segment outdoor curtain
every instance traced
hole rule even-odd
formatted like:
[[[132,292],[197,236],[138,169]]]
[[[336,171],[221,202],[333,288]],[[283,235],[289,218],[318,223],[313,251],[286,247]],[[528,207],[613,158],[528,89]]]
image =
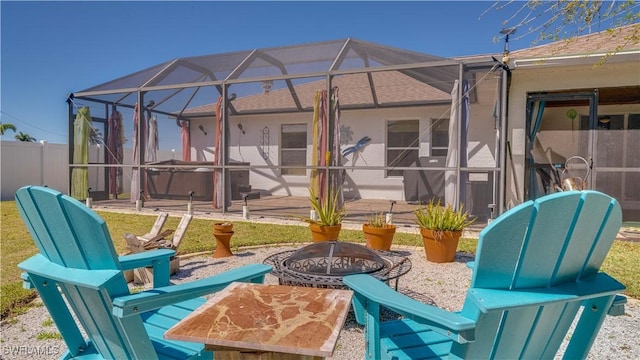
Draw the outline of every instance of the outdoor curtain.
[[[312,129],[313,136],[312,143],[312,166],[322,167],[327,165],[327,159],[329,155],[327,151],[327,135],[328,128],[327,99],[327,90],[317,90],[314,103],[314,109]],[[324,169],[313,169],[311,173],[311,187],[313,191],[321,199],[325,199],[326,191],[326,173]]]
[[[222,106],[223,98],[221,95],[218,99],[216,106],[216,130],[214,146],[214,150],[213,165],[215,166],[220,165],[221,161],[220,150],[221,145],[222,115]],[[221,179],[222,173],[220,169],[214,168],[213,177],[213,204],[212,204],[214,208],[222,208],[222,183]]]
[[[112,165],[123,165],[123,155],[124,133],[122,114],[114,108],[108,120],[108,136],[107,140],[108,156],[108,163]],[[123,193],[123,171],[122,167],[109,167],[109,194],[117,195]]]
[[[319,166],[320,162],[320,147],[319,149],[321,131],[320,124],[320,106],[322,94],[321,90],[317,90],[314,99],[314,109],[312,123],[312,154],[311,166]],[[312,169],[310,179],[310,187],[315,194],[319,194],[320,188],[319,186],[320,182],[319,178],[320,176],[318,169]]]
[[[317,90],[314,99],[314,109],[312,125],[312,166],[341,166],[340,135],[340,111],[338,87],[333,87],[330,102],[328,100],[328,95],[326,90]],[[325,169],[311,169],[310,187],[318,197],[324,201],[328,192],[326,186],[327,181],[326,177],[327,175]],[[332,191],[339,191],[338,198],[339,205],[343,202],[342,192],[342,170],[339,169],[330,171],[329,183]],[[329,134],[330,124],[333,129],[333,133]],[[330,140],[332,144],[328,144]]]
[[[133,124],[133,143],[132,162],[133,166],[131,182],[131,191],[130,202],[135,203],[139,198],[141,201],[144,195],[140,194],[140,187],[138,175],[138,170],[135,166],[139,164],[138,153],[139,149],[145,149],[146,129],[146,123],[144,115],[142,115],[142,119],[139,119],[139,107],[137,102],[134,107]],[[138,139],[140,139],[140,144],[138,144]]]
[[[330,163],[331,166],[338,167],[342,166],[342,159],[340,146],[341,144],[341,130],[340,115],[341,115],[339,99],[339,88],[336,86],[332,88],[330,111],[330,120],[333,125],[333,134]],[[331,188],[335,191],[339,191],[338,196],[338,206],[341,206],[343,202],[343,193],[342,189],[343,181],[343,170],[337,168],[331,171],[330,176],[330,180]]]
[[[214,147],[214,156],[213,160],[214,166],[222,165],[225,159],[222,156],[222,146],[223,126],[225,126],[225,130],[224,132],[226,135],[224,144],[228,144],[229,127],[227,122],[223,120],[223,98],[221,95],[218,99],[216,106],[216,131]],[[222,178],[223,172],[221,168],[214,168],[213,177],[213,199],[212,204],[214,208],[222,208],[223,204],[223,182]],[[226,195],[226,205],[231,206],[231,180],[229,171],[227,171],[225,176],[224,189]]]
[[[528,199],[535,199],[542,195],[544,195],[545,191],[544,189],[539,189],[538,182],[539,178],[534,163],[534,157],[532,153],[535,140],[541,124],[546,102],[544,101],[535,101],[528,106],[527,119],[528,124],[530,124],[529,133],[527,134],[529,147],[529,154],[528,158],[529,166],[528,177],[529,175],[528,184]],[[512,171],[516,171],[513,168]]]
[[[469,85],[467,80],[463,80],[462,85],[462,96],[460,95],[459,82],[455,79],[451,95],[452,100],[449,124],[449,141],[446,162],[446,167],[450,169],[445,171],[445,203],[453,205],[455,207],[464,202],[466,197],[466,179],[468,176],[466,171],[462,172],[457,176],[457,166],[463,167],[467,167],[467,136],[469,124],[469,114],[470,110],[469,99]],[[460,124],[460,134],[458,134],[458,124]],[[459,194],[457,191],[457,184],[459,184]],[[459,107],[461,111],[459,115]]]
[[[92,125],[92,120],[89,107],[83,107],[78,109],[74,123],[74,146],[73,161],[74,165],[81,164],[88,164],[88,158],[89,138]],[[88,167],[74,167],[72,171],[71,196],[79,200],[84,199],[88,197]]]
[[[159,150],[158,129],[157,123],[157,119],[155,116],[151,116],[149,119],[147,148],[146,157],[147,161],[152,162],[157,161],[157,150]]]
[[[191,147],[190,143],[189,122],[187,121],[183,120],[180,122],[181,132],[182,155],[182,161],[191,162]]]

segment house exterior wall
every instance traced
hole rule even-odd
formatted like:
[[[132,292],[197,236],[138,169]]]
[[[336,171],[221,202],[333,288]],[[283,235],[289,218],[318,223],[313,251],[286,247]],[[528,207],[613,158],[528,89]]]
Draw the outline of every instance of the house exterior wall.
[[[372,139],[359,153],[343,157],[342,163],[345,168],[346,183],[353,189],[344,189],[364,199],[379,199],[404,200],[404,180],[402,176],[387,177],[383,167],[386,163],[387,121],[419,119],[420,147],[419,156],[430,156],[430,132],[432,119],[449,118],[451,105],[447,104],[415,107],[350,110],[342,110],[340,122],[343,129],[342,149],[353,145],[365,135]],[[311,165],[313,112],[295,113],[230,116],[229,149],[231,163],[249,163],[253,168],[250,173],[250,183],[253,191],[259,191],[264,194],[292,196],[308,196],[310,170],[303,176],[281,175],[279,169],[267,167],[281,165],[280,159],[281,127],[285,124],[305,124],[307,133],[306,162]],[[469,167],[489,168],[496,167],[496,122],[493,116],[497,93],[497,81],[493,75],[479,80],[475,95],[476,102],[471,104],[467,153]],[[213,118],[192,118],[191,129],[194,160],[213,161],[213,144],[215,137],[215,123]],[[206,136],[197,128],[201,125],[208,131]],[[242,124],[244,135],[237,125]]]
[[[511,167],[507,164],[507,182],[505,195],[507,204],[514,205],[518,204],[516,188],[522,198],[525,177],[526,125],[526,111],[527,93],[580,89],[590,89],[610,87],[639,86],[640,80],[640,62],[636,61],[624,62],[615,62],[610,60],[601,65],[595,66],[590,64],[582,65],[573,65],[569,63],[565,66],[545,66],[544,62],[537,66],[525,68],[515,68],[512,72],[511,84],[509,92],[507,140],[511,141],[516,176],[514,181],[511,172]],[[634,111],[638,111],[640,105],[617,105],[599,106],[599,113]],[[556,141],[563,148],[557,149],[569,153],[578,151],[574,148],[577,143],[565,138],[564,141]],[[587,115],[589,110],[585,107],[574,107],[579,115]],[[566,118],[564,114],[555,113],[551,110],[545,110],[545,116],[555,116]],[[571,130],[571,122],[567,121],[556,130]],[[562,133],[558,131],[557,136],[563,137]],[[600,58],[594,57],[594,63]],[[547,139],[551,141],[560,139]]]
[[[498,161],[496,157],[496,141],[499,129],[499,121],[493,116],[498,116],[499,99],[498,86],[500,80],[497,73],[477,73],[475,81],[475,93],[476,101],[471,104],[470,109],[469,126],[467,139],[468,143],[467,154],[468,152],[468,167],[499,167]]]

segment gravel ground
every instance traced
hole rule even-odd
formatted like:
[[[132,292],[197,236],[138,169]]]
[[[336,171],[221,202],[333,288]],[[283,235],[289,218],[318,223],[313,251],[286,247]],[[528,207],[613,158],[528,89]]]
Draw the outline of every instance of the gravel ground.
[[[425,261],[423,248],[401,247],[394,247],[394,250],[406,252],[412,262],[412,270],[400,279],[400,290],[407,289],[419,295],[420,300],[451,311],[459,310],[462,306],[466,291],[470,282],[471,271],[464,265],[469,259],[457,258],[456,262],[445,264],[436,264]],[[66,348],[60,339],[38,340],[36,336],[48,333],[56,333],[57,329],[51,323],[49,314],[44,306],[36,306],[24,314],[2,323],[2,349],[0,359],[57,359]],[[607,317],[589,355],[589,359],[640,359],[640,301],[630,299],[624,316]],[[244,264],[259,263],[273,253],[295,249],[288,246],[239,249],[232,258],[215,259],[210,256],[197,256],[181,259],[180,271],[171,278],[176,283],[198,279]],[[337,360],[364,359],[363,329],[355,323],[353,318],[349,316],[341,333],[332,359]],[[276,284],[278,279],[272,275],[267,275],[265,283]]]

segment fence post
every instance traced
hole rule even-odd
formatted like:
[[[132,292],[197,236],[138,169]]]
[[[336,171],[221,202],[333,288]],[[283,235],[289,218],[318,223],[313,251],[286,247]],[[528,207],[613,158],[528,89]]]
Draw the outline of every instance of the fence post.
[[[46,186],[45,179],[45,158],[47,143],[49,143],[45,140],[40,140],[41,147],[40,166],[40,185],[44,186],[45,184]]]

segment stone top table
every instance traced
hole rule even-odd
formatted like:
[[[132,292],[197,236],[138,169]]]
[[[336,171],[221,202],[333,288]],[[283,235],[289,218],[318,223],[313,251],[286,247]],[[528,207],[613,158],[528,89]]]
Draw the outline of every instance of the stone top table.
[[[215,359],[241,359],[245,358],[284,359],[323,357],[332,356],[339,334],[345,322],[353,292],[349,290],[244,283],[236,282],[211,297],[206,303],[166,332],[164,336],[168,339],[204,343],[207,350],[214,350]]]

